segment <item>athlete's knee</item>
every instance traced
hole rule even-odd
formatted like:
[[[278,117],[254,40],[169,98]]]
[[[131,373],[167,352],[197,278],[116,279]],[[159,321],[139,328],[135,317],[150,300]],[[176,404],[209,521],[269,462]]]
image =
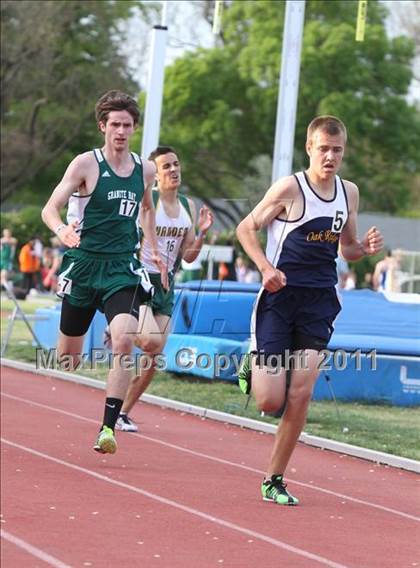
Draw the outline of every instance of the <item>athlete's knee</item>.
[[[161,334],[142,334],[137,336],[135,341],[136,345],[142,349],[145,353],[154,354],[160,353],[164,345]]]
[[[312,384],[303,384],[298,386],[294,386],[289,390],[288,397],[288,406],[299,408],[302,408],[307,406],[312,398],[313,386]]]
[[[112,341],[113,351],[114,354],[128,354],[132,352],[134,342],[132,334],[122,333],[116,337],[112,337]]]
[[[272,413],[278,411],[282,405],[284,401],[283,397],[278,395],[273,396],[269,393],[263,393],[255,396],[256,405],[259,412]]]

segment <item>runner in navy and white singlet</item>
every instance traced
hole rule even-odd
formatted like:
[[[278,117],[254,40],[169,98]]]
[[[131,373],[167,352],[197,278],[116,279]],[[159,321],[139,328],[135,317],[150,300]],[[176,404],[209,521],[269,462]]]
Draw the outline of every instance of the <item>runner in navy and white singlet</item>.
[[[250,372],[244,364],[238,375],[241,390],[248,393],[252,389],[259,410],[269,413],[276,412],[286,402],[285,410],[277,432],[269,466],[261,487],[263,499],[285,505],[297,505],[299,500],[287,491],[283,476],[306,420],[307,411],[315,382],[319,374],[320,350],[327,347],[333,331],[333,323],[341,308],[336,294],[337,274],[335,261],[339,250],[345,260],[354,261],[366,255],[376,255],[383,247],[383,237],[376,227],[369,229],[361,241],[357,238],[358,187],[353,183],[337,176],[343,158],[347,137],[346,128],[340,120],[331,116],[319,116],[308,125],[306,148],[309,159],[309,167],[306,171],[282,178],[273,184],[264,197],[237,228],[237,236],[246,252],[262,274],[262,286],[255,303],[251,324]],[[267,247],[264,255],[256,232],[267,227]],[[286,366],[292,361],[290,386],[286,394]]]

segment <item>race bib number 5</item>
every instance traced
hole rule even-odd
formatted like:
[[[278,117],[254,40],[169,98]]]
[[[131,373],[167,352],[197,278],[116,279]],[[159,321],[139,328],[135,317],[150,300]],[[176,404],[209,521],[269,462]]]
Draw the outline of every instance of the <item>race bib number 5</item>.
[[[341,232],[344,222],[344,211],[341,211],[337,210],[335,214],[335,216],[333,220],[331,229],[335,232],[337,233]]]

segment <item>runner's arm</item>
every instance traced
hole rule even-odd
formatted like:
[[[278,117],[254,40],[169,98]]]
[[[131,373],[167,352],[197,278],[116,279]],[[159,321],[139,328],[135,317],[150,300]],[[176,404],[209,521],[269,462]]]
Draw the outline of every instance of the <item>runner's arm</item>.
[[[236,235],[244,250],[257,267],[262,276],[262,283],[264,288],[271,292],[275,292],[286,285],[286,278],[283,272],[275,268],[267,258],[262,249],[257,233],[271,222],[276,217],[286,209],[286,202],[290,200],[293,187],[294,179],[292,175],[281,179],[274,183],[269,189],[263,198],[250,213],[241,221],[236,230]]]
[[[156,224],[155,211],[152,194],[152,187],[154,182],[156,171],[156,167],[154,163],[150,161],[145,161],[143,165],[145,188],[144,195],[141,204],[141,209],[139,217],[141,220],[141,227],[144,234],[144,238],[150,244],[152,252],[152,260],[160,271],[162,284],[165,289],[169,289],[167,264],[162,258],[159,252],[158,243],[156,233]]]
[[[151,161],[145,161],[143,162],[144,194],[141,203],[139,218],[139,223],[141,221],[141,227],[143,231],[145,239],[149,242],[154,255],[159,255],[158,248],[158,244],[156,234],[156,227],[155,210],[152,195],[152,187],[154,182],[156,171],[156,165]]]
[[[189,263],[194,261],[199,255],[207,233],[213,223],[214,219],[213,214],[208,207],[204,206],[200,209],[199,215],[198,226],[199,231],[196,237],[195,228],[197,221],[197,215],[194,202],[190,199],[188,199],[189,204],[192,216],[192,225],[186,236],[184,237],[184,241],[182,247],[182,259]]]
[[[61,216],[61,210],[68,202],[72,194],[77,191],[85,183],[88,161],[87,155],[83,154],[76,157],[69,165],[62,179],[56,187],[43,209],[41,215],[43,222],[56,234],[63,244],[71,248],[79,246],[80,240],[80,236],[75,231],[79,222],[76,221],[68,225],[63,222]]]
[[[349,210],[347,222],[342,231],[340,237],[340,251],[343,257],[349,261],[356,261],[367,255],[371,256],[376,254],[382,250],[383,246],[383,237],[379,230],[374,226],[369,229],[360,241],[357,235],[357,219],[359,203],[359,191],[356,184],[346,181],[345,186]]]

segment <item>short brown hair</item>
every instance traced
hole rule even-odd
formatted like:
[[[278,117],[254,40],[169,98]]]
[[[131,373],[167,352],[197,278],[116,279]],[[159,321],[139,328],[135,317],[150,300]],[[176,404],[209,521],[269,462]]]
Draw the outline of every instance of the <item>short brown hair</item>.
[[[126,110],[132,117],[135,125],[137,125],[140,117],[140,113],[138,105],[134,98],[119,90],[111,90],[102,95],[95,105],[95,112],[97,124],[101,122],[105,124],[107,123],[109,113],[113,111],[119,111]]]
[[[156,149],[151,152],[148,158],[148,160],[153,161],[159,156],[164,155],[168,153],[173,153],[179,157],[177,152],[173,147],[169,146],[158,146]]]
[[[334,135],[343,134],[346,143],[347,140],[347,131],[345,126],[343,122],[339,119],[333,116],[329,115],[323,115],[315,118],[311,121],[307,129],[307,142],[311,139],[316,130],[321,130],[325,132],[330,135]]]

